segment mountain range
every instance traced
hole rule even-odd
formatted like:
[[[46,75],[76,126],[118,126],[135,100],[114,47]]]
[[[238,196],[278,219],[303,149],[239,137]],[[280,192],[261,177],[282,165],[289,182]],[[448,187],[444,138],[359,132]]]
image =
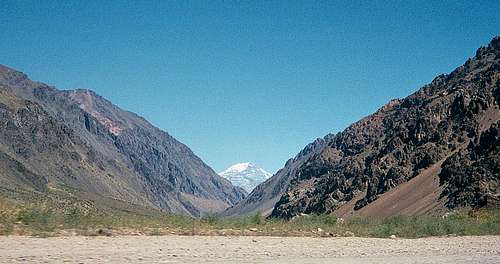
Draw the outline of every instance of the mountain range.
[[[214,213],[231,217],[260,213],[272,217],[288,219],[304,214],[334,214],[340,217],[439,214],[458,208],[500,207],[500,37],[495,37],[488,46],[479,48],[474,56],[449,74],[442,74],[406,98],[392,100],[372,114],[354,123],[341,132],[329,134],[310,143],[272,177],[262,169],[249,163],[236,164],[218,175],[185,145],[136,114],[123,110],[89,89],[63,90],[30,79],[22,72],[0,65],[0,197],[18,201],[30,201],[50,198],[63,207],[69,202],[80,203],[82,208],[102,207],[134,212],[161,211],[197,217]]]
[[[302,214],[334,214],[341,217],[439,214],[455,208],[500,207],[500,37],[496,36],[488,46],[479,48],[475,56],[449,74],[438,75],[433,81],[406,98],[392,100],[374,113],[354,123],[340,133],[326,135],[308,145],[273,176],[258,186],[244,199],[223,213],[226,217],[259,213],[287,219]]]
[[[250,192],[258,185],[272,176],[272,174],[257,166],[248,162],[243,163],[238,163],[231,166],[222,172],[219,173],[219,175],[228,180],[233,184],[244,189],[245,191]]]
[[[97,197],[91,203],[98,204],[111,199],[114,204],[125,204],[124,208],[136,205],[184,215],[197,216],[221,211],[241,200],[246,194],[245,190],[234,186],[227,180],[219,176],[187,147],[165,132],[157,128],[138,115],[121,109],[102,97],[90,90],[59,90],[52,86],[30,80],[27,75],[19,71],[0,65],[0,194],[15,199],[22,197],[37,197],[42,194],[60,197],[76,196],[84,198]]]

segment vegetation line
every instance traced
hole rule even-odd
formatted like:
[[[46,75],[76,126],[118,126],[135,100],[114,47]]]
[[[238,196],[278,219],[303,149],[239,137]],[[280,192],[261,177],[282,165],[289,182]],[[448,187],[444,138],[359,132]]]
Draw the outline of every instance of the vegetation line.
[[[480,211],[473,214],[463,211],[459,211],[442,216],[397,216],[385,218],[357,218],[346,220],[327,215],[305,215],[288,221],[275,219],[267,219],[259,215],[235,219],[228,219],[211,216],[196,219],[177,215],[161,214],[154,216],[148,216],[126,213],[109,215],[94,213],[87,213],[78,208],[71,208],[60,210],[49,207],[23,207],[0,203],[0,235],[28,235],[42,237],[64,235],[88,235],[92,236],[101,235],[203,235],[247,235],[270,236],[303,236],[326,237],[349,236],[374,237],[386,238],[390,237],[417,238],[422,237],[455,235],[459,236],[470,235],[500,235],[500,211]]]

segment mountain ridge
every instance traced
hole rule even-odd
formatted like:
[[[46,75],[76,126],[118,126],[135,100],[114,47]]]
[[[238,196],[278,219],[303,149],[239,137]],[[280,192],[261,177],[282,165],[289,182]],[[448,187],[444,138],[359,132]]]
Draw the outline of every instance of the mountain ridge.
[[[29,128],[41,125],[36,118],[32,118],[27,125],[17,129],[26,136],[21,139],[12,135],[7,140],[5,132],[0,135],[5,139],[0,145],[13,158],[22,164],[36,169],[40,168],[45,177],[55,184],[62,184],[98,194],[159,208],[166,211],[195,216],[219,211],[243,198],[246,193],[219,176],[187,147],[165,132],[153,126],[143,118],[131,112],[122,110],[91,90],[58,90],[54,87],[38,82],[31,81],[26,74],[4,66],[0,66],[0,83],[4,96],[15,97],[39,108],[38,112],[30,113],[35,117],[41,113],[57,126],[64,128],[60,134],[68,134],[72,141],[57,151],[64,152],[76,145],[80,149],[64,155],[75,158],[71,163],[66,160],[62,163],[46,153],[33,152],[33,155],[22,156],[22,149],[28,152],[46,143],[41,140],[29,140],[37,133],[50,138],[50,130],[34,130]],[[15,125],[20,113],[18,108],[16,111],[5,111],[4,121]],[[43,164],[37,161],[41,156],[46,160]],[[9,108],[8,104],[3,104],[4,111]]]
[[[498,153],[499,145],[496,141],[498,130],[500,91],[498,87],[500,56],[500,37],[496,36],[487,47],[478,48],[475,56],[449,74],[441,74],[430,83],[405,98],[391,100],[372,114],[354,123],[341,132],[328,135],[308,145],[294,158],[289,160],[281,170],[259,186],[238,204],[226,210],[224,215],[235,216],[260,212],[273,217],[289,218],[306,213],[332,213],[345,217],[360,215],[369,216],[376,214],[383,216],[399,214],[427,214],[440,213],[457,207],[486,205],[498,206],[500,176],[496,172],[500,171]],[[389,196],[403,198],[405,194],[397,190],[405,183],[415,193],[418,204],[411,209],[401,207],[396,211],[390,209],[397,207],[397,199],[388,199]],[[493,148],[488,148],[479,143],[483,137],[494,141]],[[425,182],[431,190],[424,193],[414,182]],[[468,165],[473,176],[464,175],[460,164]],[[464,181],[472,185],[463,189]],[[482,135],[488,130],[488,136]],[[431,169],[434,164],[440,165]]]
[[[373,114],[360,120],[332,138],[322,150],[301,166],[284,195],[280,198],[271,215],[275,217],[289,218],[300,213],[333,213],[342,205],[357,198],[351,211],[351,215],[369,205],[387,192],[420,175],[426,169],[444,159],[444,165],[449,161],[449,157],[457,155],[455,151],[462,152],[470,141],[477,141],[485,130],[495,126],[500,119],[498,104],[499,89],[498,84],[500,57],[500,37],[495,37],[487,47],[479,48],[475,57],[449,74],[436,77],[433,81],[406,98],[388,103]],[[441,203],[445,206],[421,213],[431,213],[461,206],[474,206],[477,202],[472,200],[459,204],[449,203],[459,194],[451,192],[444,192],[432,203],[437,204]],[[430,177],[439,177],[440,185],[451,186],[468,178],[449,177],[444,178],[439,170]],[[492,186],[498,186],[499,176],[493,169],[493,176],[489,178]],[[499,188],[490,195],[490,202],[494,203],[498,200]],[[471,190],[473,196],[481,196],[488,191],[481,189]],[[491,169],[497,168],[500,161],[496,159]],[[355,196],[364,192],[364,197],[359,198]],[[387,201],[392,204],[398,201]]]

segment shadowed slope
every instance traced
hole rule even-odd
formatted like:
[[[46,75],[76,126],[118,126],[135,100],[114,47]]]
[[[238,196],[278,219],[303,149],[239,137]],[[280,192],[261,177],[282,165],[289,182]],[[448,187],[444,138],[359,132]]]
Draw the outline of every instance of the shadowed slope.
[[[60,91],[44,84],[31,81],[22,73],[1,65],[0,70],[0,80],[1,90],[17,100],[6,99],[10,104],[4,104],[5,114],[2,118],[2,123],[11,126],[11,130],[1,130],[0,135],[3,139],[0,149],[10,158],[47,180],[49,184],[69,186],[80,190],[149,206],[153,206],[171,212],[196,216],[207,213],[220,211],[229,206],[234,204],[244,197],[245,192],[219,176],[186,146],[137,115],[121,109],[89,90]],[[18,122],[24,118],[25,122]]]

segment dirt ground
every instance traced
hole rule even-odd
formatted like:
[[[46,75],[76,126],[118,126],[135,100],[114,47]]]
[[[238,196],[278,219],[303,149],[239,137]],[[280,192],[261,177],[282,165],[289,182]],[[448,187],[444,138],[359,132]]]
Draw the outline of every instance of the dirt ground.
[[[37,238],[18,236],[0,236],[0,263],[455,263],[500,263],[500,236],[460,237],[411,239],[338,238],[274,237],[173,236],[138,236],[92,237],[75,236],[71,237]]]

